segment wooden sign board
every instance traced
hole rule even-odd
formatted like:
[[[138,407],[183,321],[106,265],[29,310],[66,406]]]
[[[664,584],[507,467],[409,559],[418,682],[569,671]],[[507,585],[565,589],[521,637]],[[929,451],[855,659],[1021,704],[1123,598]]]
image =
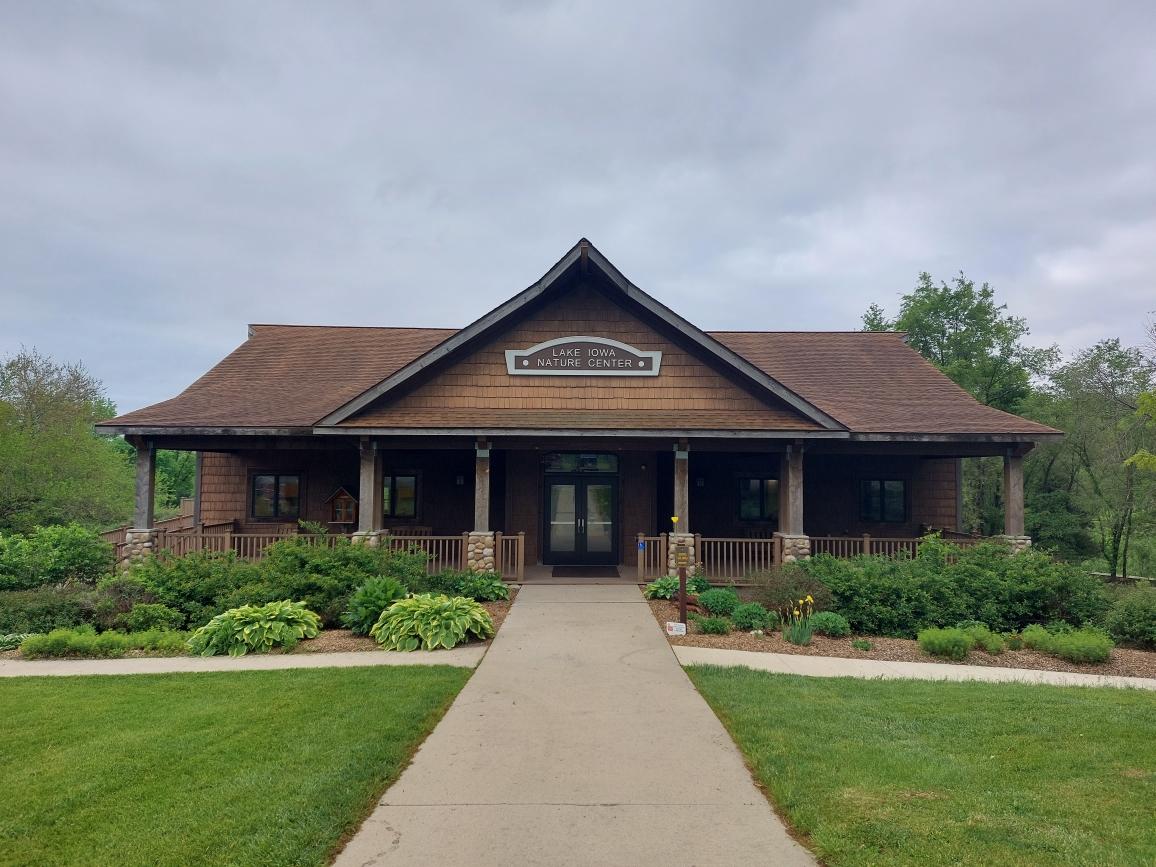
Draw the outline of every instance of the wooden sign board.
[[[607,338],[584,336],[570,336],[546,341],[524,350],[510,349],[504,351],[509,375],[560,376],[658,376],[661,363],[661,351],[640,350],[627,344]]]
[[[677,545],[675,548],[675,565],[679,568],[685,568],[689,566],[689,547],[685,545]]]
[[[668,622],[665,623],[666,629],[666,633],[671,636],[683,636],[687,634],[687,624],[679,622]]]

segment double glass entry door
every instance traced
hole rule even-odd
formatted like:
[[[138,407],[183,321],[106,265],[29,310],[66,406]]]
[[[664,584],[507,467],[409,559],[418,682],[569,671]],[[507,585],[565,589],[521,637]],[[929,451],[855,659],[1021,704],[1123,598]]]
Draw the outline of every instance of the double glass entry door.
[[[545,501],[546,509],[546,541],[543,562],[551,564],[614,564],[618,562],[616,515],[617,511],[617,479],[582,476],[551,476],[546,479]]]

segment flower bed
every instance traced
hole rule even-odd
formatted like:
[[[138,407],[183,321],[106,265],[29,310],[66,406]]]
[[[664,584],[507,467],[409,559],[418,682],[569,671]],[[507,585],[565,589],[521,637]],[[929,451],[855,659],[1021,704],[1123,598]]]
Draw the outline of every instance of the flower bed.
[[[924,653],[915,640],[908,639],[865,636],[872,646],[870,650],[857,650],[852,643],[864,637],[858,636],[832,638],[815,634],[807,647],[786,642],[777,631],[760,636],[737,630],[726,635],[702,635],[690,623],[688,636],[667,636],[671,644],[678,645],[788,654],[838,657],[890,661],[951,663],[951,661]],[[1152,678],[1156,677],[1156,652],[1117,647],[1112,650],[1109,660],[1102,664],[1075,664],[1031,649],[1006,650],[996,657],[974,649],[962,660],[962,664]],[[678,620],[678,605],[668,600],[650,600],[649,604],[660,629],[666,622]]]

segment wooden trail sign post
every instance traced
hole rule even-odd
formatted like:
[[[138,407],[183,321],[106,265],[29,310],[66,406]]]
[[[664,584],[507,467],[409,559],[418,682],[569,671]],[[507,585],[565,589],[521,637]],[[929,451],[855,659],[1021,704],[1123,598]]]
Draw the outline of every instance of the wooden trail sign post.
[[[689,564],[689,549],[687,545],[676,545],[675,550],[675,564],[677,568],[679,581],[679,619],[682,624],[687,624],[687,611],[686,590],[687,568]]]

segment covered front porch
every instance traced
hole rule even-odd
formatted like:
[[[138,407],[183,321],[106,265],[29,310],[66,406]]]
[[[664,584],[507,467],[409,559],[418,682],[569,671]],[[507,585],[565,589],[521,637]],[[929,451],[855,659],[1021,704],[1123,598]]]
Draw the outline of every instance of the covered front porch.
[[[781,562],[820,553],[849,556],[865,553],[893,556],[913,552],[920,536],[936,531],[968,545],[960,519],[960,462],[964,457],[998,454],[1004,456],[1006,535],[1023,539],[1023,446],[1012,443],[910,442],[853,442],[829,440],[541,437],[472,438],[346,437],[259,437],[138,438],[137,525],[126,535],[121,552],[125,559],[146,551],[232,550],[244,557],[259,557],[265,545],[288,535],[315,537],[318,544],[344,536],[365,544],[424,548],[431,555],[431,568],[492,569],[517,582],[588,567],[597,575],[616,570],[623,579],[649,580],[672,569],[671,543],[692,545],[695,565],[713,579],[738,581]],[[198,452],[197,484],[192,519],[175,529],[158,529],[152,515],[155,449],[182,448]]]

